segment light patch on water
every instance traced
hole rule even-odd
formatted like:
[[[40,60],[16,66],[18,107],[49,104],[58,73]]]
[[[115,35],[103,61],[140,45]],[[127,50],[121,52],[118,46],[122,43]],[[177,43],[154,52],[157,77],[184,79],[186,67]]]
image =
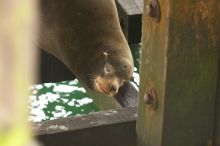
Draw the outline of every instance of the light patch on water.
[[[72,114],[73,112],[72,111],[68,111],[66,114],[67,116]]]
[[[64,107],[59,105],[58,104],[55,108],[55,110],[60,111],[64,109]]]
[[[61,97],[60,96],[59,94],[49,93],[45,93],[47,94],[43,94],[39,96],[39,101],[44,102],[42,103],[48,104],[48,102],[51,102],[58,101],[56,100]]]
[[[43,88],[43,85],[39,84],[33,86],[36,86],[34,88],[38,89],[38,90]]]
[[[71,95],[69,94],[65,94],[66,95],[63,95],[67,97]]]
[[[70,100],[64,98],[60,99],[65,103],[66,103]]]
[[[51,83],[37,84],[30,86],[29,90],[32,90],[29,92],[33,94],[29,96],[29,116],[28,120],[34,122],[40,122],[46,120],[51,120],[63,117],[81,115],[100,110],[94,104],[92,99],[90,99],[86,93],[85,89],[81,86],[78,80],[74,80],[72,81],[66,81],[55,83]]]
[[[65,107],[58,105],[56,106],[55,107],[55,111],[52,112],[54,118],[57,118],[66,117],[71,114],[73,113],[69,111],[68,113],[65,109]]]
[[[42,120],[46,120],[47,118],[47,117],[44,112],[43,110],[40,110],[36,108],[32,108],[34,109],[31,109],[30,114],[28,120],[30,121],[37,122],[41,122]]]
[[[93,102],[93,100],[91,98],[87,97],[86,97],[78,100],[77,101],[81,107],[82,106]]]
[[[134,72],[137,72],[137,68],[135,66],[134,68]]]
[[[51,102],[56,101],[59,97],[60,99],[60,95],[51,93],[47,93],[45,94],[39,95],[37,100],[37,96],[31,95],[29,98],[29,105],[30,115],[28,120],[31,121],[36,122],[40,122],[40,121],[48,119],[48,118],[44,112],[43,109],[47,108],[48,103]]]
[[[133,82],[130,82],[134,87],[137,91],[139,91],[139,87]]]
[[[76,104],[75,107],[80,107],[80,105],[78,104]]]
[[[71,81],[67,84],[72,85],[76,85],[80,82],[76,79]]]
[[[44,83],[44,87],[45,85],[48,89],[49,88],[56,85],[55,83]]]
[[[139,74],[135,72],[133,74],[134,82],[138,85],[139,85],[140,79]]]
[[[65,85],[62,84],[55,86],[53,90],[54,92],[58,92],[67,93],[72,92],[76,90],[83,92],[86,92],[84,88],[78,88],[80,87]]]
[[[73,101],[68,102],[67,104],[70,106],[74,106],[75,105],[75,101],[71,100]]]

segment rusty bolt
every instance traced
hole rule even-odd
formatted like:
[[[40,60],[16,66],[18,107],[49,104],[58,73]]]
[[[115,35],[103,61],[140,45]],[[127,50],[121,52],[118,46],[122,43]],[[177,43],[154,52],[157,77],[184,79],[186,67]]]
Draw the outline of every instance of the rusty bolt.
[[[157,102],[156,95],[154,89],[150,89],[144,96],[144,101],[148,108],[151,109],[155,110],[157,106]]]
[[[157,0],[150,0],[149,4],[147,6],[147,12],[148,16],[152,17],[153,18],[158,22],[160,21],[160,15],[161,11],[160,13],[160,8],[159,4]]]

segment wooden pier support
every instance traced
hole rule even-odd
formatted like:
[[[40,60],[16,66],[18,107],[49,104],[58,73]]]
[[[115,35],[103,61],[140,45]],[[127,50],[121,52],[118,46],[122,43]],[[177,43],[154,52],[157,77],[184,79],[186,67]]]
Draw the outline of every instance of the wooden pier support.
[[[218,108],[216,103],[218,79],[220,75],[218,71],[219,66],[220,42],[220,25],[219,27],[220,20],[218,16],[220,13],[220,0],[214,0],[210,1],[204,0],[198,0],[194,1],[190,0],[158,0],[159,6],[149,5],[150,0],[145,0],[144,3],[142,38],[142,42],[140,82],[140,88],[138,114],[137,126],[138,146],[214,146],[214,142],[217,141],[215,146],[219,146],[219,124],[214,120],[219,120],[219,96],[218,99]],[[160,21],[154,18],[157,11],[157,7],[161,9]],[[151,3],[158,2],[155,0],[151,0]],[[215,137],[212,136],[215,132]]]

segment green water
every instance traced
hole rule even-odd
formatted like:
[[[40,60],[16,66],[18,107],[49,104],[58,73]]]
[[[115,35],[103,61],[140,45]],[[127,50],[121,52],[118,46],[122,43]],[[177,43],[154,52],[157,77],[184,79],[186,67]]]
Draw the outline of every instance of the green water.
[[[55,83],[48,83],[33,85],[30,87],[31,95],[29,98],[29,110],[30,112],[29,121],[38,122],[45,120],[49,120],[70,116],[75,116],[89,113],[99,111],[99,108],[95,105],[93,101],[88,95],[85,90],[80,84],[77,79],[70,81],[66,81]],[[135,69],[131,81],[131,82],[137,90],[138,89],[139,81],[139,65],[140,47],[140,44],[130,45],[132,52],[134,60]]]
[[[39,122],[43,120],[49,120],[56,119],[61,117],[74,116],[83,114],[87,114],[91,112],[99,111],[98,107],[94,104],[92,99],[88,97],[88,96],[85,90],[76,79],[72,81],[66,81],[55,83],[49,83],[34,85],[30,87],[31,89],[32,94],[29,99],[30,99],[30,105],[29,110],[30,108],[30,114],[29,119],[30,121]]]

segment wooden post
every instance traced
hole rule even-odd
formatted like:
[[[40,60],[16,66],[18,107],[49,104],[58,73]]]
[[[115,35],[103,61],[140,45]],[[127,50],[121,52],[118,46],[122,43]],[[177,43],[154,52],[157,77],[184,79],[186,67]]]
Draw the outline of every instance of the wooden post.
[[[214,0],[210,1],[206,0],[199,0],[195,1],[189,0],[158,0],[161,11],[161,18],[159,22],[155,19],[147,15],[147,5],[149,1],[145,0],[144,4],[142,36],[142,46],[140,78],[140,87],[137,126],[138,146],[209,146],[213,145],[215,102],[217,90],[218,63],[219,57],[220,39],[220,20],[218,16],[220,13],[220,0]],[[150,11],[148,8],[148,14],[152,16],[153,7]]]
[[[214,146],[220,146],[220,59],[219,61],[219,65],[218,80],[218,89],[217,87],[218,91],[217,89],[216,103],[215,110],[216,110],[215,117],[215,127],[214,131],[215,129],[214,134]]]
[[[30,125],[27,123],[28,111],[28,107],[27,103],[28,99],[28,86],[33,82],[36,69],[36,49],[34,49],[33,44],[35,41],[36,28],[37,24],[36,17],[37,17],[36,0],[0,0],[0,65],[0,146],[32,146]]]

